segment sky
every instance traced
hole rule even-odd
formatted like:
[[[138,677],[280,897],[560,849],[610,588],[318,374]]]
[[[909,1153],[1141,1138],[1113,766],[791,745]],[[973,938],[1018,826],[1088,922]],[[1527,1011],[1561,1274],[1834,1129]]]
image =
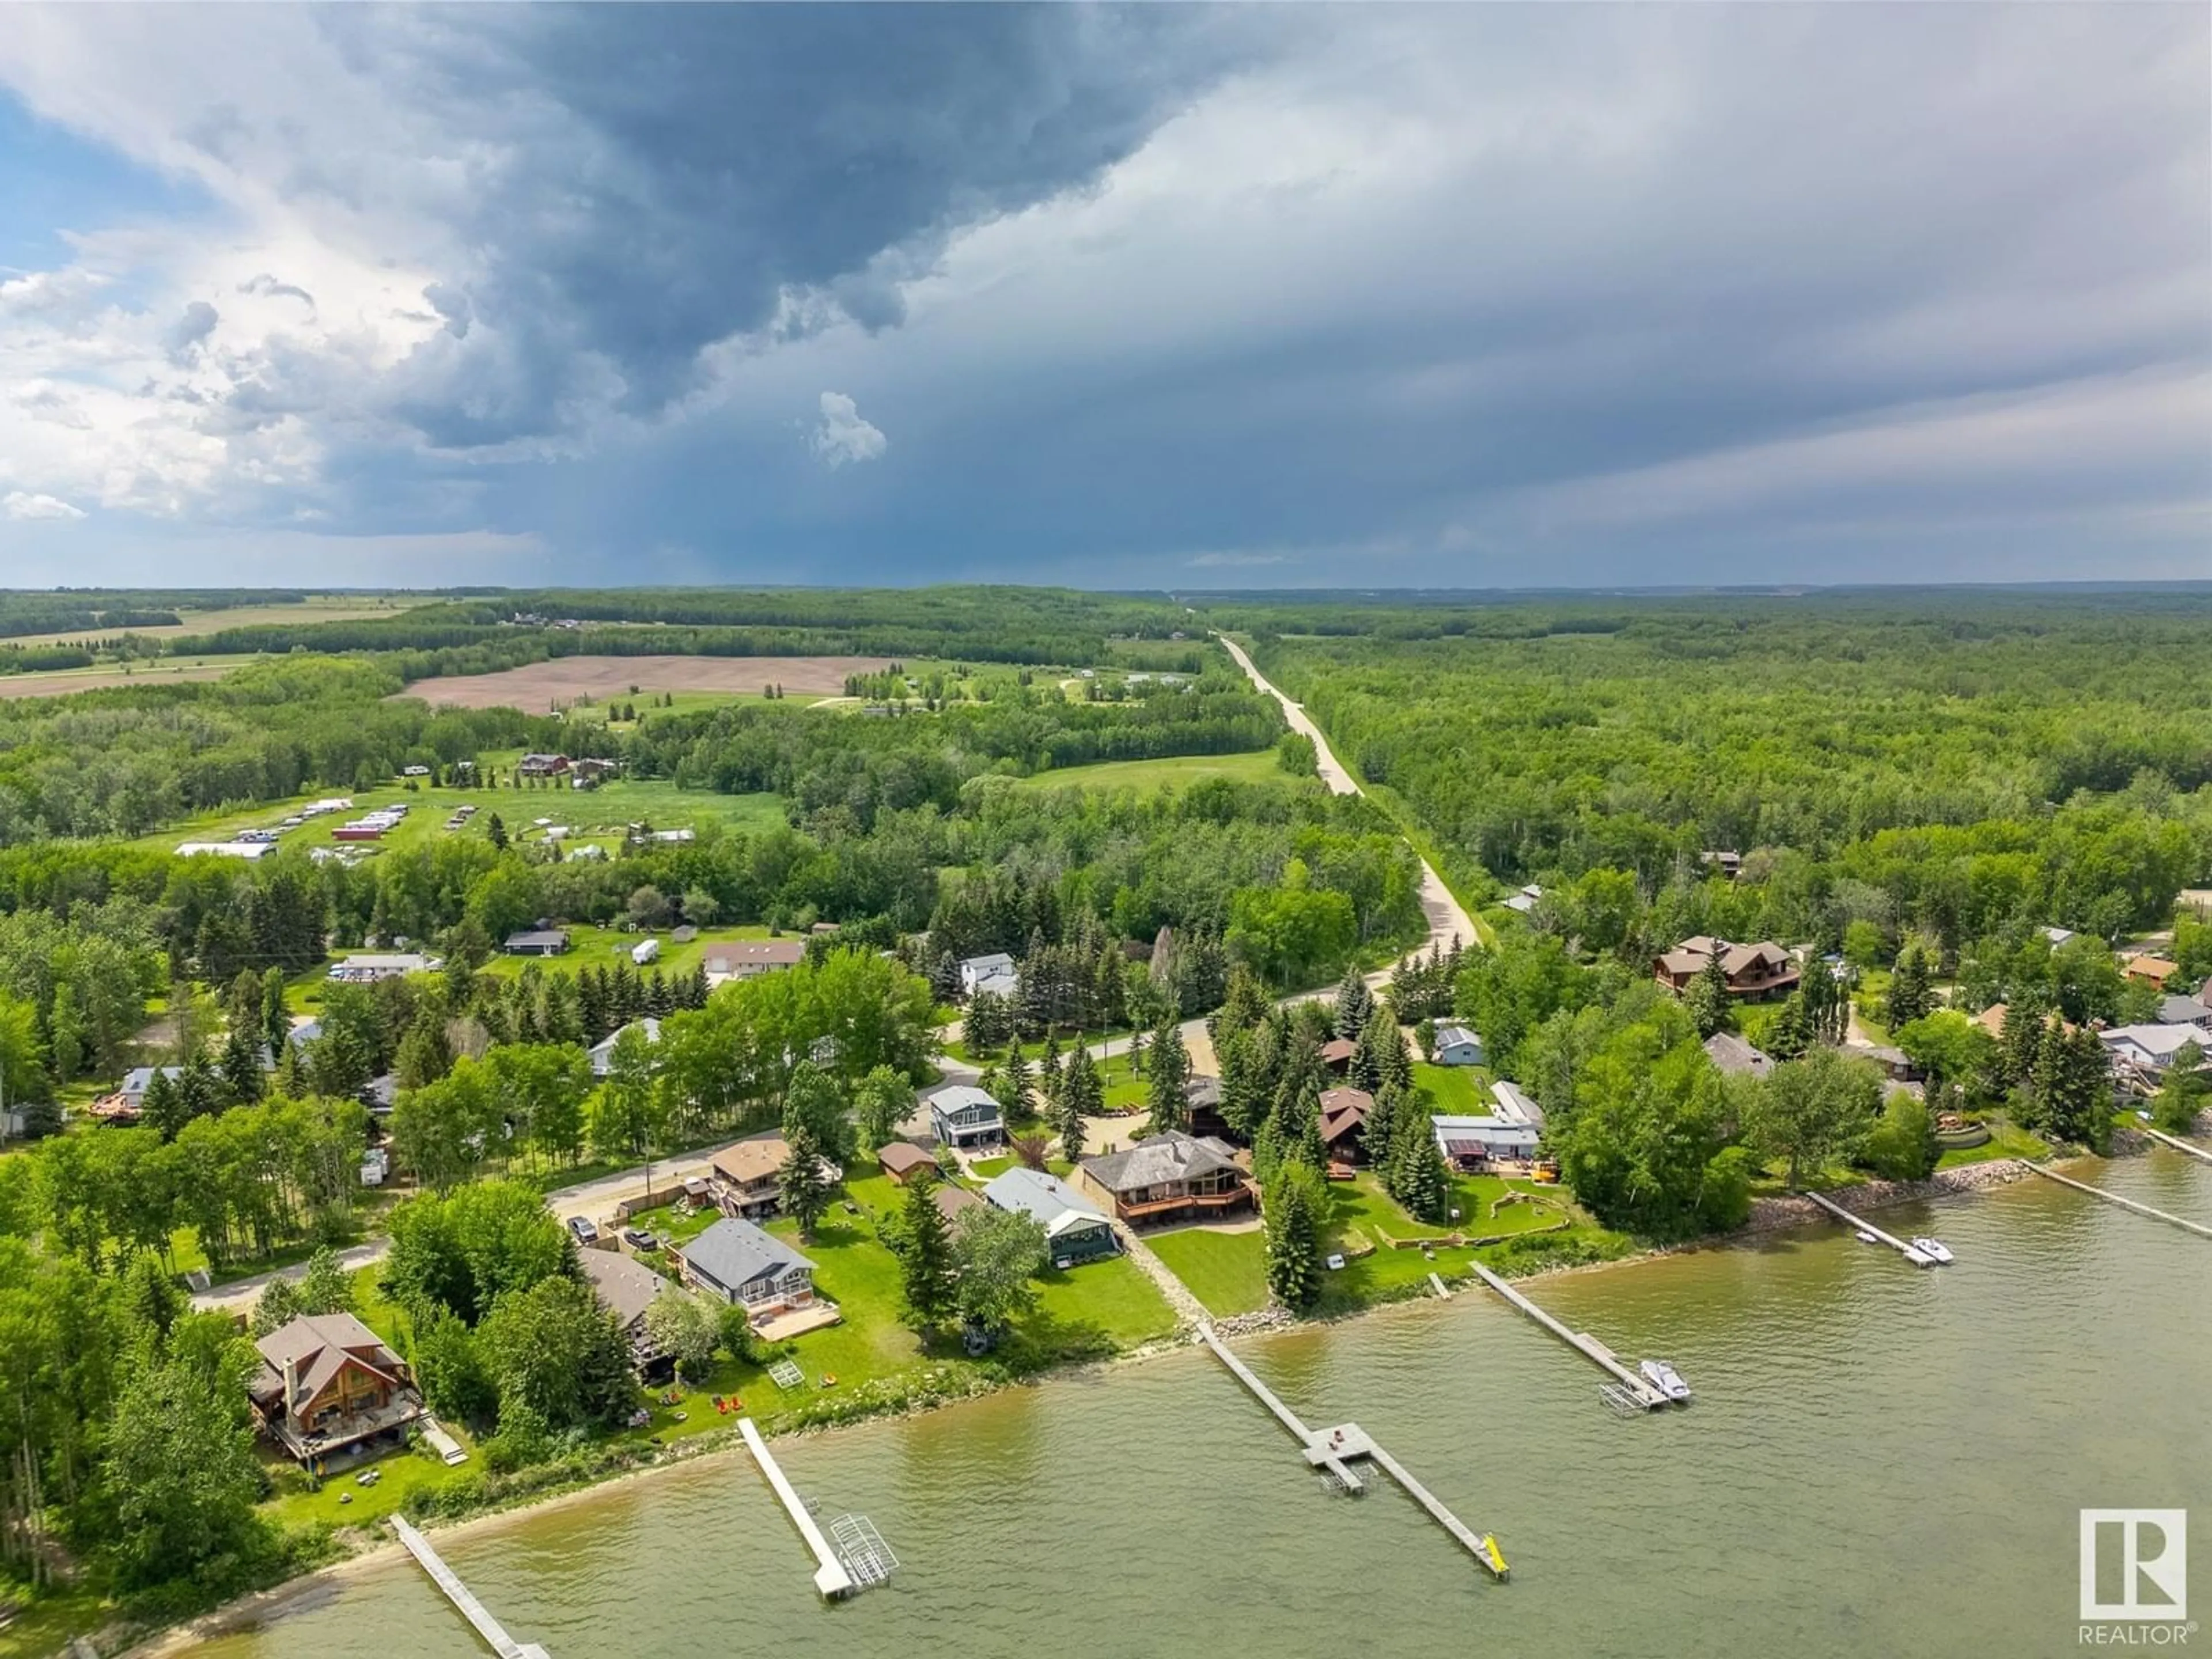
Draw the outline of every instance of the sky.
[[[2212,15],[2203,4],[1668,6],[11,6],[0,36],[0,585],[1007,581],[1158,589],[2212,578]]]

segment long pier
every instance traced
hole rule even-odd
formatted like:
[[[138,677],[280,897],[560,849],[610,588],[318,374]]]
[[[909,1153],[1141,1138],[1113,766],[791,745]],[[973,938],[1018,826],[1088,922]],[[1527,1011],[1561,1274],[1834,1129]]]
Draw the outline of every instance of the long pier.
[[[1471,1554],[1482,1567],[1502,1583],[1510,1572],[1493,1534],[1476,1532],[1463,1522],[1407,1470],[1355,1424],[1345,1424],[1324,1431],[1311,1431],[1270,1389],[1221,1342],[1208,1322],[1199,1323],[1201,1338],[1222,1363],[1299,1441],[1309,1465],[1327,1468],[1351,1493],[1363,1491],[1363,1482],[1349,1464],[1361,1458],[1371,1460]]]
[[[1932,1267],[1937,1265],[1936,1260],[1907,1242],[1900,1239],[1848,1211],[1823,1194],[1810,1191],[1803,1191],[1799,1194],[1850,1226],[1870,1235],[1878,1241],[1899,1252],[1907,1261],[1918,1267]]]
[[[389,1518],[396,1535],[451,1601],[501,1659],[550,1659],[547,1650],[540,1645],[519,1643],[506,1631],[417,1529],[403,1516],[396,1514]]]
[[[2203,1237],[2212,1239],[2212,1227],[2165,1212],[2064,1175],[2028,1160],[2021,1159],[2023,1166],[2057,1182],[2091,1194],[2148,1218],[2163,1221]]]
[[[818,1564],[813,1577],[817,1589],[826,1599],[836,1599],[851,1594],[859,1587],[769,1449],[764,1439],[750,1417],[742,1417],[738,1425],[747,1448]]]
[[[1624,1365],[1609,1349],[1586,1333],[1575,1332],[1533,1302],[1512,1285],[1479,1261],[1470,1264],[1476,1275],[1516,1308],[1610,1374],[1630,1395],[1647,1410],[1656,1410],[1669,1403],[1668,1396],[1638,1373]]]
[[[2140,1132],[2168,1146],[2208,1162],[2212,1162],[2212,1151],[2182,1138],[2170,1134],[2147,1125],[2137,1125]]]

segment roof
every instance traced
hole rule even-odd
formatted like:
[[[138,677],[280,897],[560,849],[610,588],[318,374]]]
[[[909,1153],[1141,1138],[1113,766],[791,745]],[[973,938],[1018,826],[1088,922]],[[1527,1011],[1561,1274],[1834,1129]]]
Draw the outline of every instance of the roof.
[[[940,1167],[931,1152],[906,1141],[894,1140],[884,1143],[878,1151],[878,1163],[889,1173],[903,1176],[924,1166],[935,1170]]]
[[[661,1022],[656,1018],[648,1016],[629,1023],[590,1048],[588,1051],[594,1075],[604,1075],[608,1068],[616,1045],[623,1032],[634,1029],[642,1029],[648,1042],[657,1043],[659,1039]]]
[[[1319,1057],[1324,1063],[1331,1065],[1347,1062],[1358,1053],[1358,1044],[1350,1039],[1336,1038],[1323,1044],[1319,1051]]]
[[[1450,1021],[1438,1024],[1435,1030],[1435,1043],[1437,1048],[1468,1043],[1480,1047],[1480,1037],[1472,1028],[1462,1022]]]
[[[2157,1018],[2160,1024],[2200,1024],[2212,1019],[2212,1008],[2196,998],[2169,994],[2161,999]]]
[[[1320,1094],[1321,1135],[1323,1144],[1330,1144],[1364,1125],[1374,1105],[1373,1097],[1365,1091],[1353,1087],[1335,1087]]]
[[[398,1382],[401,1361],[373,1331],[353,1315],[343,1312],[298,1317],[256,1340],[255,1346],[264,1364],[248,1388],[256,1400],[280,1402],[287,1412],[309,1401],[327,1385],[349,1359],[392,1381]],[[289,1363],[297,1370],[294,1397],[284,1401],[284,1372]]]
[[[1191,1106],[1218,1108],[1223,1097],[1221,1079],[1212,1074],[1194,1073],[1188,1079],[1185,1091],[1187,1103]]]
[[[1539,1132],[1532,1127],[1504,1123],[1498,1117],[1435,1115],[1431,1118],[1437,1140],[1447,1155],[1458,1156],[1487,1153],[1498,1149],[1534,1151],[1540,1140]]]
[[[976,972],[1012,969],[1015,964],[1011,955],[1004,951],[962,959],[957,965],[963,972],[973,970]]]
[[[504,942],[505,948],[510,950],[533,945],[565,945],[568,937],[565,930],[555,929],[520,931],[509,935]]]
[[[625,1329],[638,1322],[659,1296],[671,1288],[668,1280],[638,1260],[611,1250],[586,1249],[578,1252],[579,1261],[600,1304],[613,1313]]]
[[[1706,1054],[1721,1072],[1764,1077],[1771,1069],[1771,1058],[1735,1033],[1722,1031],[1706,1039],[1703,1046]]]
[[[709,972],[731,972],[748,966],[793,967],[805,959],[805,942],[794,939],[720,943],[711,948],[705,961]]]
[[[2124,971],[2126,975],[2160,983],[2179,971],[2178,964],[2168,959],[2146,953],[2130,957],[2124,964]]]
[[[1541,1128],[1545,1122],[1545,1114],[1540,1105],[1513,1082],[1500,1079],[1492,1084],[1492,1093],[1497,1103],[1496,1116],[1510,1125]]]
[[[1217,1138],[1192,1136],[1175,1130],[1139,1141],[1122,1151],[1085,1160],[1081,1168],[1109,1191],[1120,1193],[1188,1181],[1223,1171],[1237,1171],[1231,1147]]]
[[[984,1200],[1000,1209],[1027,1213],[1042,1224],[1048,1238],[1099,1225],[1110,1225],[1104,1213],[1054,1176],[1018,1165],[1002,1171],[983,1188]]]
[[[2194,1042],[2201,1048],[2207,1047],[2205,1032],[2193,1026],[2178,1024],[2128,1024],[2100,1031],[2098,1036],[2109,1047],[2130,1046],[2161,1063],[2171,1060],[2185,1044]]]
[[[927,1103],[933,1111],[941,1110],[950,1115],[975,1109],[988,1109],[992,1115],[999,1115],[1002,1109],[999,1103],[984,1090],[973,1085],[956,1084],[941,1088],[929,1096]]]
[[[711,1162],[714,1172],[738,1187],[751,1187],[778,1176],[788,1158],[788,1148],[780,1131],[740,1141],[714,1155]]]
[[[793,1268],[813,1269],[814,1262],[752,1223],[740,1218],[726,1218],[717,1221],[679,1251],[694,1272],[702,1273],[726,1288],[735,1289],[760,1279],[776,1277]]]
[[[1774,973],[1795,968],[1794,959],[1786,950],[1771,939],[1736,945],[1705,934],[1688,938],[1660,957],[1659,964],[1671,975],[1680,977],[1699,973],[1717,951],[1720,953],[1723,972],[1731,981],[1745,976],[1753,968],[1763,964]]]
[[[142,1066],[131,1069],[125,1075],[118,1091],[126,1094],[143,1094],[149,1087],[156,1072],[173,1079],[181,1076],[185,1068],[178,1064],[156,1067]]]
[[[1974,1023],[1995,1037],[2002,1038],[2004,1031],[2008,1006],[2002,1001],[1990,1006],[1973,1017]]]
[[[969,1188],[948,1183],[939,1183],[931,1189],[932,1199],[947,1222],[953,1222],[963,1211],[981,1207],[984,1201]]]
[[[421,971],[428,966],[430,958],[419,953],[353,953],[341,958],[336,966],[340,969],[380,970]]]

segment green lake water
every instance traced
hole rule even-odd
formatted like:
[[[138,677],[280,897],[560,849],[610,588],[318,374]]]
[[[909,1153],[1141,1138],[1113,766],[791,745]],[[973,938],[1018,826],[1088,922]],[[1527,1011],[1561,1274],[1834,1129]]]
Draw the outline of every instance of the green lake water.
[[[1924,1273],[1834,1228],[1533,1283],[1537,1300],[1626,1356],[1671,1358],[1698,1391],[1691,1408],[1623,1421],[1601,1405],[1594,1367],[1479,1286],[1335,1326],[1241,1342],[1240,1353],[1312,1425],[1357,1420],[1466,1521],[1499,1536],[1513,1578],[1497,1585],[1379,1473],[1365,1498],[1330,1496],[1271,1418],[1202,1350],[1026,1388],[919,1418],[780,1443],[783,1466],[821,1513],[871,1516],[904,1564],[890,1585],[826,1608],[811,1589],[811,1560],[743,1452],[719,1456],[466,1532],[446,1543],[447,1559],[514,1635],[564,1659],[618,1654],[697,1659],[752,1653],[876,1659],[1028,1659],[1054,1649],[1115,1659],[1276,1659],[1339,1654],[1830,1659],[2076,1654],[2077,1511],[2083,1507],[2194,1507],[2201,1595],[2212,1600],[2212,1242],[2036,1180],[1881,1216],[1893,1233],[1936,1232],[1958,1253],[1957,1266]],[[485,1651],[418,1569],[403,1559],[308,1594],[296,1612],[194,1650],[220,1659],[363,1659]],[[2212,1167],[2167,1152],[2077,1170],[2115,1191],[2212,1224]]]

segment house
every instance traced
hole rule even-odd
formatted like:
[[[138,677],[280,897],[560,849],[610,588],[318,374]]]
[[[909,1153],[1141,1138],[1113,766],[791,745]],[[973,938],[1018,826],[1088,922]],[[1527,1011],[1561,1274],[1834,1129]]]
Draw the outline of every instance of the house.
[[[525,777],[550,777],[566,771],[571,763],[565,755],[531,753],[523,756],[518,765],[519,773]]]
[[[773,1213],[781,1202],[780,1175],[788,1158],[788,1149],[780,1132],[771,1132],[738,1142],[713,1156],[709,1182],[710,1194],[725,1216],[757,1216]]]
[[[658,938],[651,938],[640,942],[632,947],[629,953],[634,964],[637,966],[647,965],[656,962],[660,954],[660,945]]]
[[[1703,935],[1690,938],[1655,960],[1655,975],[1660,983],[1678,993],[1685,991],[1717,954],[1720,957],[1730,997],[1761,1001],[1785,996],[1797,987],[1802,976],[1795,959],[1782,946],[1770,940],[1741,945]]]
[[[594,788],[607,776],[618,772],[620,763],[614,760],[586,757],[574,760],[571,764],[571,787],[581,789]]]
[[[389,954],[356,954],[346,956],[331,968],[326,977],[334,983],[369,983],[415,973],[434,971],[442,966],[441,959],[417,953],[392,953]]]
[[[2212,1034],[2212,1008],[2196,998],[2169,994],[2161,999],[2157,1017],[2158,1024],[2192,1025]]]
[[[1431,1122],[1436,1142],[1447,1162],[1462,1171],[1480,1171],[1495,1164],[1525,1163],[1534,1160],[1541,1135],[1539,1128],[1505,1121],[1501,1115],[1432,1115]]]
[[[1119,1220],[1133,1223],[1207,1218],[1258,1206],[1257,1188],[1237,1163],[1233,1149],[1224,1140],[1171,1131],[1139,1141],[1126,1150],[1085,1160],[1079,1168],[1076,1187],[1110,1209]]]
[[[542,928],[519,932],[507,936],[502,947],[507,954],[549,957],[563,953],[570,948],[570,938],[565,929]]]
[[[999,952],[959,961],[958,970],[963,996],[972,996],[981,991],[998,994],[1012,994],[1018,982],[1018,975],[1013,958],[1007,953]]]
[[[932,1188],[931,1196],[948,1225],[955,1224],[964,1211],[985,1208],[982,1199],[968,1188],[950,1183],[940,1183]]]
[[[588,1052],[592,1076],[603,1079],[610,1074],[612,1054],[622,1032],[633,1029],[641,1029],[649,1042],[657,1043],[660,1035],[660,1021],[656,1018],[646,1017],[624,1026],[592,1046]]]
[[[1990,1006],[1973,1016],[1973,1023],[1987,1031],[1991,1037],[2001,1040],[2003,1035],[2008,1005],[2000,1002]]]
[[[1704,1048],[1717,1067],[1724,1073],[1738,1073],[1764,1079],[1772,1068],[1771,1058],[1734,1032],[1716,1032],[1704,1042]]]
[[[939,1090],[928,1097],[927,1104],[933,1133],[939,1144],[957,1147],[1002,1140],[1005,1128],[1000,1103],[978,1086],[956,1084]]]
[[[2073,930],[2052,926],[2045,926],[2039,929],[2040,933],[2054,949],[2064,945],[2077,936]]]
[[[1192,1074],[1187,1081],[1185,1093],[1190,1113],[1189,1121],[1194,1131],[1202,1136],[1224,1134],[1228,1127],[1220,1112],[1223,1093],[1220,1078],[1212,1074]]]
[[[878,1162],[884,1173],[895,1184],[904,1185],[919,1171],[927,1170],[932,1177],[942,1176],[942,1170],[937,1159],[927,1150],[906,1141],[891,1139],[878,1149]]]
[[[125,1125],[137,1122],[143,1113],[144,1098],[156,1074],[165,1075],[173,1081],[184,1073],[181,1065],[156,1067],[137,1067],[126,1072],[116,1091],[96,1100],[89,1109],[92,1115],[105,1121]]]
[[[1480,1036],[1469,1025],[1454,1020],[1439,1024],[1434,1033],[1433,1061],[1439,1066],[1479,1066],[1486,1063],[1486,1054]]]
[[[2182,1024],[2126,1024],[2097,1032],[2116,1065],[2147,1080],[2162,1078],[2184,1045],[2195,1042],[2201,1050],[2209,1047],[2206,1032],[2193,1025]]]
[[[1737,880],[1741,874],[1742,860],[1740,852],[1729,850],[1707,850],[1700,853],[1699,860],[1704,866],[1722,875],[1729,881]]]
[[[1897,1082],[1911,1081],[1917,1074],[1914,1064],[1904,1052],[1894,1046],[1846,1041],[1840,1049],[1847,1057],[1872,1062],[1881,1067],[1889,1080]]]
[[[1491,1092],[1495,1103],[1494,1115],[1510,1126],[1543,1129],[1546,1116],[1540,1104],[1514,1083],[1501,1079],[1492,1083]]]
[[[2179,971],[2178,964],[2170,960],[2148,954],[2140,954],[2129,957],[2122,965],[2125,978],[2163,990],[2167,980]]]
[[[666,1279],[644,1263],[617,1250],[585,1249],[577,1252],[578,1261],[600,1305],[612,1314],[631,1351],[632,1369],[645,1381],[666,1377],[673,1370],[672,1358],[653,1340],[647,1328],[646,1313],[662,1294],[678,1294]]]
[[[796,939],[743,941],[716,945],[705,955],[704,966],[709,988],[733,980],[749,979],[763,974],[793,967],[804,960],[805,945]]]
[[[1543,893],[1541,886],[1529,883],[1503,901],[1503,907],[1518,914],[1526,915],[1532,912]]]
[[[812,1280],[816,1265],[797,1249],[745,1219],[725,1217],[676,1252],[681,1277],[686,1287],[744,1308],[757,1328],[767,1326],[781,1315],[816,1307],[817,1299]]]
[[[1358,1043],[1348,1039],[1335,1038],[1323,1044],[1319,1050],[1319,1059],[1325,1066],[1340,1075],[1344,1073],[1358,1052]]]
[[[332,1455],[400,1443],[408,1426],[424,1416],[426,1410],[408,1365],[371,1330],[350,1313],[298,1316],[254,1343],[261,1362],[247,1385],[250,1401],[263,1429],[297,1461],[317,1473]]]
[[[1361,1134],[1374,1108],[1373,1096],[1353,1087],[1338,1087],[1323,1091],[1319,1097],[1321,1139],[1331,1164],[1348,1167],[1360,1160]]]
[[[1017,1165],[1004,1170],[985,1186],[983,1200],[999,1209],[1026,1213],[1043,1225],[1053,1263],[1060,1268],[1117,1254],[1120,1245],[1106,1213],[1052,1175]]]
[[[386,1073],[370,1080],[361,1091],[360,1098],[373,1115],[387,1115],[395,1109],[398,1087],[396,1073]]]

